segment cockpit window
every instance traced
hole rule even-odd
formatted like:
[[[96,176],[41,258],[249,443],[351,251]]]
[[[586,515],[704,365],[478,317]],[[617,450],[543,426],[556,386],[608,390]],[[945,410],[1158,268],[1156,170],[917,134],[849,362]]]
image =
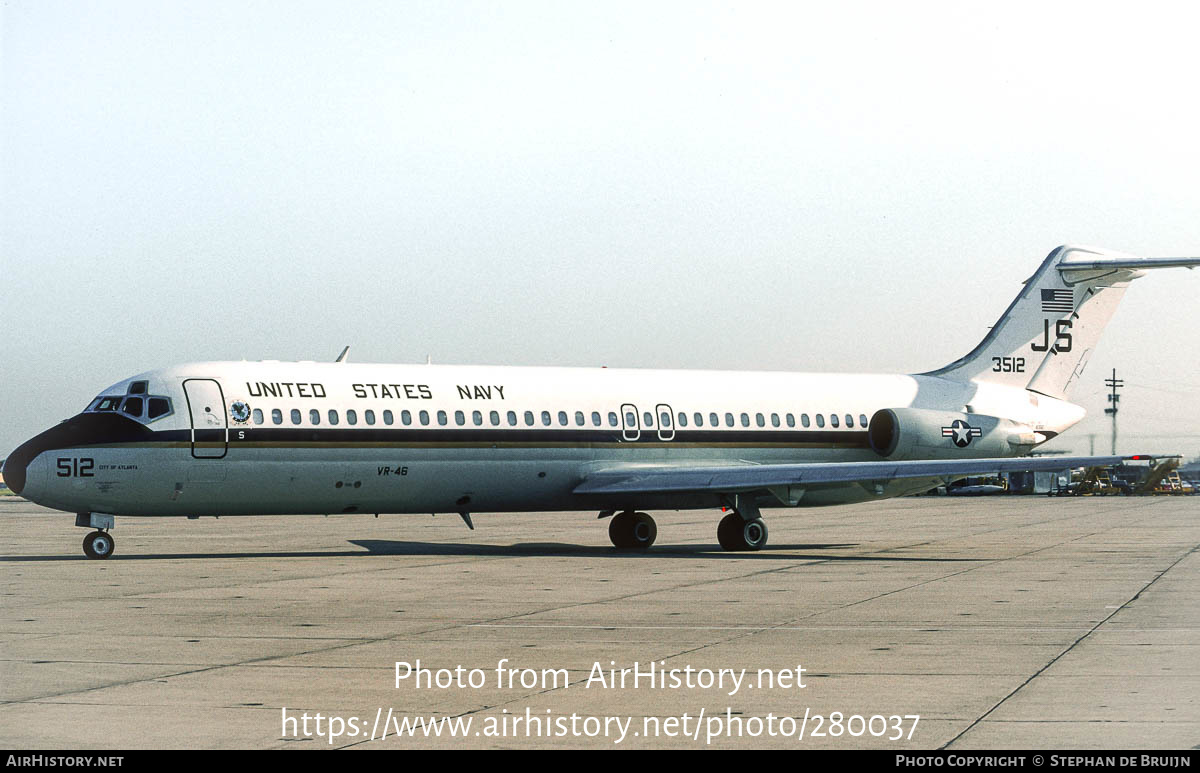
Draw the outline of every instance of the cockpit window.
[[[146,394],[148,382],[134,382],[130,386],[126,395],[116,396],[102,396],[95,399],[85,412],[89,413],[104,412],[118,412],[130,418],[144,422],[151,422],[168,415],[172,413],[172,404],[170,398],[163,396],[154,396]]]

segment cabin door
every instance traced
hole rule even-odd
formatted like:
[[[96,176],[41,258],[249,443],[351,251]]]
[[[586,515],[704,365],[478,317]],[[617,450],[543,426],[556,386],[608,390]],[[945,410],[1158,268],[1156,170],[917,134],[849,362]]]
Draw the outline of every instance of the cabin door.
[[[210,379],[188,379],[183,382],[191,421],[191,448],[193,457],[199,459],[220,459],[225,457],[228,445],[228,419],[222,390],[217,381]]]

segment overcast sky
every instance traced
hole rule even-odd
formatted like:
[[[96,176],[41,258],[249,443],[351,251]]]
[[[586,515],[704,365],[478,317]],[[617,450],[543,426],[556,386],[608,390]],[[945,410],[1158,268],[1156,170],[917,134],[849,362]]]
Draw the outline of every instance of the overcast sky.
[[[1194,3],[917,3],[483,2],[14,2],[3,2],[0,200],[0,458],[30,435],[82,409],[95,392],[133,373],[174,363],[210,359],[331,359],[348,343],[355,361],[473,363],[916,372],[944,365],[975,345],[1051,248],[1072,241],[1152,256],[1200,255],[1200,116]],[[1053,445],[1075,451],[1108,451],[1103,379],[1115,365],[1126,382],[1120,451],[1200,453],[1200,270],[1156,272],[1133,284],[1074,395],[1090,417]]]

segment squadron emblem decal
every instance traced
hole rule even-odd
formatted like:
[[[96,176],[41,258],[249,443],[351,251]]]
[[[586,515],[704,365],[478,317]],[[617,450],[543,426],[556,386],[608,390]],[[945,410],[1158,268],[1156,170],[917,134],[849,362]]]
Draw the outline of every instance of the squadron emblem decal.
[[[242,424],[246,423],[249,419],[251,415],[251,409],[245,401],[238,400],[231,403],[230,412],[232,418],[235,423]]]
[[[942,436],[952,438],[955,445],[960,448],[968,446],[971,442],[973,438],[982,436],[982,429],[978,427],[973,427],[963,420],[959,419],[952,422],[951,426],[946,427],[942,427]]]

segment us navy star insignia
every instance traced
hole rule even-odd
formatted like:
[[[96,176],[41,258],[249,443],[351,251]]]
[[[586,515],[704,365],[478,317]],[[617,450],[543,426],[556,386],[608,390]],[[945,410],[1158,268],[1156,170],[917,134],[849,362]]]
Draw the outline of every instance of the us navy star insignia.
[[[950,426],[942,427],[942,436],[952,438],[955,445],[960,448],[968,446],[973,438],[982,436],[982,429],[978,427],[973,427],[963,420],[954,420]]]

